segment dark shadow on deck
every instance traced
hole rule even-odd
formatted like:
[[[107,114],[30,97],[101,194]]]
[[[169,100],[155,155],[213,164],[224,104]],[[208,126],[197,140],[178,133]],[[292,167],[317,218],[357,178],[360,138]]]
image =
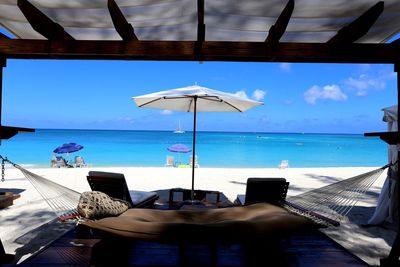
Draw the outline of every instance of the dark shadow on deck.
[[[362,231],[368,233],[368,237],[379,237],[383,239],[390,247],[394,240],[395,234],[392,235],[384,235],[380,233],[383,231],[387,232],[392,230],[394,234],[395,232],[395,226],[390,224],[379,226],[380,225],[370,226],[367,225],[368,221],[374,213],[375,207],[354,206],[347,216],[348,220],[352,223],[358,225]],[[367,218],[366,220],[359,218]]]
[[[278,241],[269,240],[261,244],[257,243],[224,245],[218,244],[198,245],[189,243],[180,245],[164,244],[153,242],[125,240],[119,239],[100,239],[99,233],[87,231],[84,227],[80,226],[70,231],[40,253],[24,262],[21,266],[36,266],[40,265],[51,266],[133,266],[139,267],[150,266],[262,266],[282,266],[301,267],[305,266],[322,267],[340,266],[363,267],[369,266],[352,255],[325,236],[317,231],[302,235],[296,235],[286,239]]]
[[[69,230],[71,230],[75,225],[75,223],[62,223],[57,220],[54,220],[42,225],[27,233],[17,238],[15,242],[23,245],[15,250],[15,263],[17,263],[23,256],[33,254],[35,253],[50,243],[59,238]]]

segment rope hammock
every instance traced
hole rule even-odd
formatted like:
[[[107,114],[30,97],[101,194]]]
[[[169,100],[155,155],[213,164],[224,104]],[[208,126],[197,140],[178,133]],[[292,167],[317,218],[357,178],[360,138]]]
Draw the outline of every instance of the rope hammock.
[[[386,165],[378,169],[330,184],[323,187],[311,190],[295,196],[288,197],[285,203],[283,204],[285,208],[291,211],[307,217],[321,224],[338,226],[340,221],[342,221],[350,211],[380,176],[385,169],[393,165],[393,164],[389,165]]]
[[[311,219],[316,222],[328,226],[338,226],[340,221],[344,218],[380,176],[385,169],[397,163],[395,162],[372,171],[339,181],[335,183],[294,196],[288,197],[282,206],[292,212]],[[8,162],[16,168],[20,170],[24,175],[32,184],[55,213],[56,213],[60,220],[72,219],[78,217],[77,207],[80,197],[80,193],[63,186],[31,172],[1,156],[2,162],[2,179],[4,182],[4,162]]]
[[[23,174],[29,181],[54,212],[56,213],[58,218],[62,221],[79,217],[79,214],[77,210],[77,207],[79,200],[81,194],[78,192],[61,185],[29,171],[21,166],[10,161],[6,158],[1,157],[2,163],[2,181],[4,181],[4,168],[5,162],[7,162],[22,172]]]

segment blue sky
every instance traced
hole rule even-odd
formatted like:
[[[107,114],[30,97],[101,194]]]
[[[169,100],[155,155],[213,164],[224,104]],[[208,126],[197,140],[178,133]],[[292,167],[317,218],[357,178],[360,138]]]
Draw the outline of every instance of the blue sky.
[[[234,93],[245,94],[250,98],[265,102],[264,106],[257,107],[243,113],[198,113],[198,131],[294,132],[319,133],[360,133],[386,130],[386,125],[382,121],[382,108],[396,104],[397,100],[396,75],[392,65],[344,64],[304,64],[270,63],[184,62],[126,61],[9,60],[3,74],[3,125],[39,128],[76,129],[168,130],[175,130],[179,121],[185,130],[192,130],[192,113],[168,112],[156,109],[137,108],[130,98],[134,96],[196,84],[214,89]]]

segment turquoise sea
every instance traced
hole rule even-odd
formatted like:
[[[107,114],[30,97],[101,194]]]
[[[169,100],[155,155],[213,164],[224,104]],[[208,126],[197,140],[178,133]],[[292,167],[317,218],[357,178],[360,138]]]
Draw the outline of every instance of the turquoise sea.
[[[289,160],[290,167],[334,167],[357,166],[381,166],[387,163],[387,145],[378,138],[349,134],[311,134],[289,133],[255,133],[221,132],[198,132],[196,150],[200,167],[238,167],[247,168],[277,167],[281,160]],[[90,166],[164,166],[167,155],[171,155],[183,163],[188,163],[190,154],[179,154],[166,151],[168,147],[179,142],[192,147],[192,133],[175,134],[171,131],[130,131],[108,130],[60,130],[40,129],[33,133],[20,133],[11,139],[2,141],[0,148],[0,155],[6,156],[12,161],[18,164],[31,165],[35,167],[49,167],[53,150],[64,143],[74,142],[85,146],[82,150],[63,156],[71,161],[76,155],[82,156]]]

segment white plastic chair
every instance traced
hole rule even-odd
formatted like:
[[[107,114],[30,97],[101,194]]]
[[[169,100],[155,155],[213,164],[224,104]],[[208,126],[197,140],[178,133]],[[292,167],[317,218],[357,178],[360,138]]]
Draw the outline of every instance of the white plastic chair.
[[[84,160],[83,157],[79,156],[75,156],[75,160],[74,167],[78,167],[76,168],[82,167],[86,167],[87,165]]]
[[[284,169],[289,167],[289,161],[287,160],[282,160],[280,164],[278,166],[279,169]]]
[[[199,166],[198,162],[198,158],[197,155],[195,155],[194,166],[196,168],[200,167]],[[194,157],[190,156],[190,160],[189,164],[191,168],[193,163],[193,158]]]
[[[174,161],[174,157],[172,156],[167,156],[166,158],[166,162],[165,167],[174,167],[175,165]]]

